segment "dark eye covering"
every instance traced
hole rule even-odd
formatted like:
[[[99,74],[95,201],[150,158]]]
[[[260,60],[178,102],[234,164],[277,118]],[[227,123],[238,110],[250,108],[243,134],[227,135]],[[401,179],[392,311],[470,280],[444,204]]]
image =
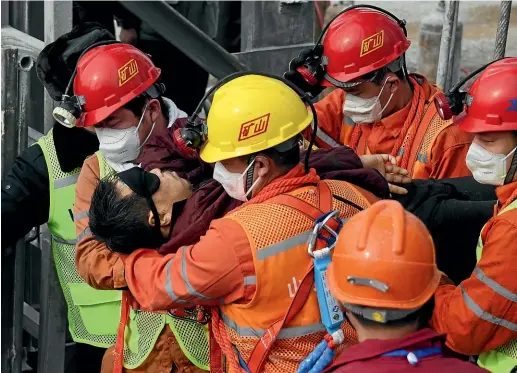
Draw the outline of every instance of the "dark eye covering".
[[[152,195],[160,188],[160,180],[158,176],[152,173],[146,171],[139,167],[134,167],[130,169],[119,173],[118,175],[121,181],[125,183],[135,194],[145,198],[150,209],[152,211],[155,223],[154,226],[161,235],[159,221],[160,223],[159,215],[153,200],[152,199]]]

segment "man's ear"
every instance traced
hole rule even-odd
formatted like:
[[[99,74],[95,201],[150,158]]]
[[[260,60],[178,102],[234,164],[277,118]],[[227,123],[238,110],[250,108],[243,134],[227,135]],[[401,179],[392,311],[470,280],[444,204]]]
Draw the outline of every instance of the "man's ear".
[[[158,119],[161,112],[161,108],[160,101],[156,99],[151,99],[148,105],[148,111],[152,122],[156,122]]]
[[[263,156],[256,156],[255,161],[255,170],[257,177],[263,177],[268,174],[272,166],[272,161],[270,158]]]
[[[160,225],[161,227],[170,225],[172,217],[172,213],[170,212],[166,212],[168,213],[162,214],[160,216]],[[150,226],[154,227],[155,225],[155,220],[152,211],[149,211],[148,216],[148,222]]]
[[[393,94],[394,93],[399,89],[401,81],[400,80],[394,73],[390,73],[386,83],[387,87],[389,90],[389,92]]]

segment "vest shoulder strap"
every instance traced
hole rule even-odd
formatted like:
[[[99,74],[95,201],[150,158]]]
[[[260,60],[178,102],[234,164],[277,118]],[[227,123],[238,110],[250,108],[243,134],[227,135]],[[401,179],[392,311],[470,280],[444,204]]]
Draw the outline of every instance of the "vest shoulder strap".
[[[274,344],[282,328],[292,320],[301,310],[310,294],[313,287],[314,278],[313,263],[311,261],[298,289],[293,298],[284,317],[276,321],[265,331],[260,339],[256,344],[252,352],[248,361],[248,368],[251,373],[257,373],[261,371]],[[315,207],[303,200],[288,194],[281,194],[269,200],[270,203],[277,203],[291,207],[310,217],[315,220],[325,213],[332,211],[332,194],[328,185],[324,181],[318,182],[319,202],[319,208]],[[328,221],[332,228],[336,229],[338,221]]]

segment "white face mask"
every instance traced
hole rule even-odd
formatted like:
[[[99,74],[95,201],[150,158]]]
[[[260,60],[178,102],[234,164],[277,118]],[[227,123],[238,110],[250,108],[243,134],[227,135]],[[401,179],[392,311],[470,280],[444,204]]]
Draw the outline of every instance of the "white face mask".
[[[382,119],[382,113],[390,102],[393,96],[393,92],[390,96],[386,104],[382,108],[380,102],[380,97],[389,78],[387,78],[384,83],[378,96],[366,99],[347,93],[343,107],[343,111],[344,115],[351,118],[356,124],[367,123],[373,123]]]
[[[254,182],[247,192],[245,190],[245,178],[248,171],[255,161],[253,160],[250,164],[242,174],[229,172],[220,162],[216,162],[214,170],[213,178],[221,184],[230,197],[244,202],[248,201],[248,197],[259,180],[259,178]]]
[[[467,166],[472,173],[475,180],[480,183],[498,186],[503,185],[507,174],[507,159],[515,152],[517,148],[515,148],[507,155],[493,153],[485,149],[476,143],[472,143],[468,151],[466,158],[466,162]]]
[[[155,126],[156,122],[153,122],[152,127],[147,137],[141,145],[138,131],[143,121],[144,115],[147,109],[147,104],[137,126],[124,129],[102,128],[95,128],[96,134],[99,140],[99,149],[101,153],[111,165],[116,164],[120,165],[126,163],[134,161],[139,155],[142,147],[149,138]]]

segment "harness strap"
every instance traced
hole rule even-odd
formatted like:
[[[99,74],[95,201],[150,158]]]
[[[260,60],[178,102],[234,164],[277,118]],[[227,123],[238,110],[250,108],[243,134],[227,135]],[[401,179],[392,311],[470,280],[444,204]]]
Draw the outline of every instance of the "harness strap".
[[[282,328],[291,321],[300,312],[307,300],[313,288],[314,278],[313,261],[311,261],[298,289],[294,296],[284,317],[273,323],[264,333],[253,349],[248,362],[248,368],[251,373],[259,373],[262,369],[273,346]],[[327,184],[322,181],[318,182],[319,200],[319,209],[300,199],[290,195],[285,194],[279,195],[271,199],[270,202],[282,204],[293,208],[309,216],[315,220],[325,213],[331,211],[332,207],[332,194]],[[333,229],[337,229],[339,223],[334,219],[327,223]]]
[[[129,319],[130,307],[130,295],[129,291],[125,290],[122,293],[121,314],[115,347],[114,354],[114,368],[113,373],[123,373],[123,362],[124,358],[123,354],[124,350],[124,333]]]

